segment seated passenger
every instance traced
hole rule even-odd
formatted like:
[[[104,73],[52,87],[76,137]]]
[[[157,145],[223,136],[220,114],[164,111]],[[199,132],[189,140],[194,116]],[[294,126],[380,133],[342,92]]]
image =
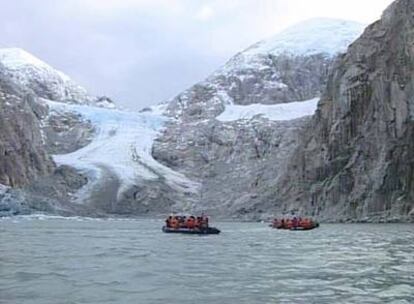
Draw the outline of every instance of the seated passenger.
[[[202,220],[200,216],[198,216],[195,221],[195,228],[199,228],[197,229],[201,228],[201,226]]]
[[[292,226],[293,228],[297,228],[298,226],[298,221],[297,217],[294,217],[292,221]]]
[[[180,225],[178,218],[175,216],[173,216],[171,222],[171,227],[174,229],[179,229]]]
[[[181,216],[180,219],[180,228],[184,228],[188,227],[186,225],[186,216]]]
[[[172,216],[169,216],[166,220],[166,222],[165,220],[166,226],[167,228],[171,228],[171,224]]]
[[[191,216],[187,219],[186,224],[187,228],[190,229],[194,229],[195,227],[195,220],[194,216]]]

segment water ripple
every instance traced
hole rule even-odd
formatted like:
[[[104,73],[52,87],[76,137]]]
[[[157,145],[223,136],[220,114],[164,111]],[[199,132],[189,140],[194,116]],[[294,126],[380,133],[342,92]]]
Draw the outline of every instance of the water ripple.
[[[161,234],[160,227],[163,221],[151,220],[100,220],[77,218],[20,217],[14,220],[0,220],[2,242],[0,248],[0,303],[163,303],[180,304],[200,302],[213,303],[362,303],[414,303],[414,225],[323,225],[318,229],[306,232],[296,232],[271,230],[263,224],[253,223],[221,223],[222,235],[205,237]]]

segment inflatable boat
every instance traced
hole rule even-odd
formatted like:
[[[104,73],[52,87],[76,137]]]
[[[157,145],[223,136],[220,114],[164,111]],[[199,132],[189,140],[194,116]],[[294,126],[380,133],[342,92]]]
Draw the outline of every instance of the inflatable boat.
[[[290,219],[287,220],[282,222],[280,221],[273,221],[273,223],[269,225],[271,227],[275,229],[291,230],[298,231],[311,230],[316,228],[319,227],[319,223],[315,221],[312,220],[304,222],[298,222],[295,227],[293,223]]]
[[[171,228],[164,226],[163,225],[162,230],[165,233],[172,233],[191,234],[199,234],[203,235],[212,234],[219,234],[220,232],[220,230],[214,227],[202,228],[196,228],[192,229],[186,228],[180,228],[174,229],[176,228]]]
[[[288,229],[296,231],[311,230],[316,228],[319,227],[319,223],[314,223],[310,226],[303,227],[301,226],[293,227],[290,228]]]

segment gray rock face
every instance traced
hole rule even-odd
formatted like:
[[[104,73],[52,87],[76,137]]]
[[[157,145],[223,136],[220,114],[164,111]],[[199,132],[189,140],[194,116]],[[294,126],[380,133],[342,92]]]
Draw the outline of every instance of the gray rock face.
[[[34,96],[25,94],[17,87],[13,85],[3,73],[3,69],[0,65],[0,184],[14,187],[27,184],[41,176],[51,173],[54,167],[53,162],[45,150],[43,144],[42,134],[40,130],[40,121],[41,109],[35,105]]]
[[[64,214],[85,213],[84,207],[71,206],[71,191],[80,187],[80,181],[85,184],[85,177],[70,168],[61,167],[57,168],[49,153],[69,153],[88,143],[91,135],[94,131],[89,122],[82,120],[78,115],[63,116],[50,112],[48,107],[39,101],[42,97],[59,101],[80,103],[93,102],[97,105],[111,106],[113,102],[106,98],[97,99],[88,96],[85,89],[78,86],[67,77],[24,51],[16,49],[0,49],[0,184],[11,186],[0,195],[0,216],[27,213],[39,211]],[[92,209],[88,214],[94,214]]]
[[[94,128],[90,122],[84,119],[79,115],[75,113],[57,113],[50,111],[47,117],[43,118],[42,130],[45,135],[45,143],[48,153],[53,154],[62,154],[74,152],[90,143],[95,132]]]
[[[290,51],[274,53],[269,50],[254,46],[238,54],[224,66],[204,81],[187,90],[168,103],[167,114],[174,119],[155,142],[152,153],[155,159],[175,170],[200,182],[202,186],[198,203],[194,205],[194,210],[203,210],[215,216],[245,218],[260,217],[267,213],[266,205],[272,197],[275,182],[286,165],[289,156],[299,144],[299,135],[310,120],[309,117],[283,121],[273,121],[259,116],[252,119],[223,122],[215,119],[230,104],[248,105],[255,104],[276,104],[308,99],[318,96],[325,86],[329,69],[334,59],[334,55],[322,52],[291,53]],[[312,37],[304,45],[303,50],[309,44],[315,44]]]
[[[347,53],[338,59],[329,78],[327,89],[319,105],[317,113],[310,123],[283,176],[277,183],[272,207],[281,212],[292,210],[297,210],[331,220],[367,220],[382,221],[414,219],[414,129],[413,113],[414,105],[414,51],[412,47],[414,40],[413,27],[414,2],[410,0],[398,0],[386,10],[381,20],[369,26],[363,35],[349,49]]]
[[[279,54],[275,55],[270,53],[266,54],[258,54],[251,58],[240,52],[228,62],[225,67],[221,69],[206,80],[220,91],[225,91],[235,104],[245,105],[258,103],[263,104],[267,104],[284,103],[293,101],[306,100],[320,95],[321,89],[325,86],[329,67],[333,61],[333,57],[326,54],[304,55]]]

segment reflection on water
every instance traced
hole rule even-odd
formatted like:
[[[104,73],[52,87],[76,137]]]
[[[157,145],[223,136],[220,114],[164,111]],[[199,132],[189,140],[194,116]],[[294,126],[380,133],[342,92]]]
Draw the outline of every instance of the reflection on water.
[[[265,224],[253,223],[220,223],[216,225],[223,231],[219,236],[197,236],[162,234],[160,228],[163,221],[151,220],[97,220],[77,218],[65,219],[57,217],[24,217],[0,220],[0,303],[170,303],[319,303],[414,303],[414,225],[323,225],[318,229],[303,232],[271,230]]]

